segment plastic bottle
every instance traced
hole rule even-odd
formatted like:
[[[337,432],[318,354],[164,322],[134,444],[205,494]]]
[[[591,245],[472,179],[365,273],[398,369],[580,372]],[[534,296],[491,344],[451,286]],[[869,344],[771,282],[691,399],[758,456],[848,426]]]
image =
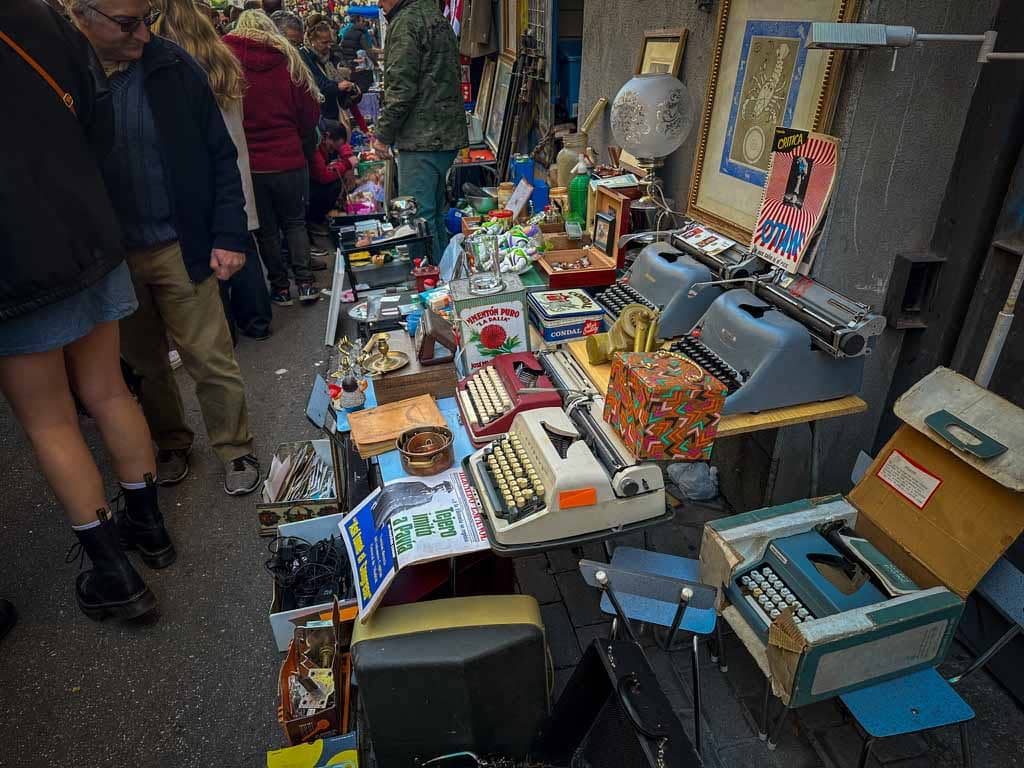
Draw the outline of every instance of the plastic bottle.
[[[569,186],[569,220],[585,225],[587,218],[587,209],[590,175],[590,169],[582,155],[573,170],[574,176]]]

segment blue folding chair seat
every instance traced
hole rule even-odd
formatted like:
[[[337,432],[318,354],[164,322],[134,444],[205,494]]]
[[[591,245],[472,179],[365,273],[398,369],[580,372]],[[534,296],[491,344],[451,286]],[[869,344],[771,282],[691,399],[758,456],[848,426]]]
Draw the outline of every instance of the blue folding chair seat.
[[[967,725],[975,715],[973,710],[941,675],[933,667],[839,696],[842,702],[867,735],[858,765],[865,768],[876,740],[892,736],[916,733],[951,725],[960,725],[961,745],[964,766],[971,768],[973,762]]]

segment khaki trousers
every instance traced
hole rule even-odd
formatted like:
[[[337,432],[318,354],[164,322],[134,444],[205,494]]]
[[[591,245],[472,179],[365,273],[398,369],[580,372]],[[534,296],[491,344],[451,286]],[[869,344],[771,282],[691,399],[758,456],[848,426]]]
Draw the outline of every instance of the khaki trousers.
[[[210,443],[220,459],[226,462],[253,452],[253,441],[249,429],[244,385],[236,359],[215,275],[196,285],[191,282],[184,265],[179,243],[174,243],[129,253],[128,261],[139,305],[138,311],[120,322],[122,356],[143,377],[141,403],[155,442],[161,450],[190,449],[195,435],[187,424],[179,390],[168,359],[168,335],[173,340],[186,371],[193,380]]]

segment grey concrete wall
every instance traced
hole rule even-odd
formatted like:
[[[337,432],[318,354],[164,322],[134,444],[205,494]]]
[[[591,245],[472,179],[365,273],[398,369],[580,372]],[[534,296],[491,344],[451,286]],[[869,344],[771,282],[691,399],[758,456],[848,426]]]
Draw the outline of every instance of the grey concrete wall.
[[[979,71],[973,45],[933,46],[901,50],[894,72],[890,72],[891,56],[883,51],[856,53],[848,61],[832,133],[842,139],[840,174],[823,231],[813,277],[881,311],[895,253],[927,251]],[[702,110],[718,6],[709,14],[697,10],[693,0],[586,0],[580,110],[584,116],[601,95],[611,100],[633,71],[643,29],[686,26],[690,34],[680,76],[688,88],[696,115]],[[827,422],[822,429],[822,491],[846,490],[857,451],[871,449],[903,334],[892,330],[885,332],[868,363],[861,394],[869,405],[868,413]],[[999,0],[863,0],[860,20],[913,26],[926,32],[979,32],[990,28]],[[807,429],[791,428],[780,441],[780,472],[774,500],[800,497],[806,493]],[[666,162],[664,175],[667,189],[682,208],[688,192],[699,120],[695,120],[694,136]],[[591,131],[591,144],[602,150],[612,141],[607,110],[602,122]]]

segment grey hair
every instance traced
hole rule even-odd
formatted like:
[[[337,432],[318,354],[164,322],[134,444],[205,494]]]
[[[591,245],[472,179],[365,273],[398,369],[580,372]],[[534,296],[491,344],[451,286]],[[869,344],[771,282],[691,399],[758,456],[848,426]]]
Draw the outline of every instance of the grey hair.
[[[300,34],[304,35],[304,24],[300,17],[294,13],[287,11],[282,10],[272,13],[271,19],[283,35],[287,29],[297,30]]]
[[[77,13],[83,15],[93,18],[97,15],[96,10],[99,0],[63,0],[65,8],[69,16]]]

